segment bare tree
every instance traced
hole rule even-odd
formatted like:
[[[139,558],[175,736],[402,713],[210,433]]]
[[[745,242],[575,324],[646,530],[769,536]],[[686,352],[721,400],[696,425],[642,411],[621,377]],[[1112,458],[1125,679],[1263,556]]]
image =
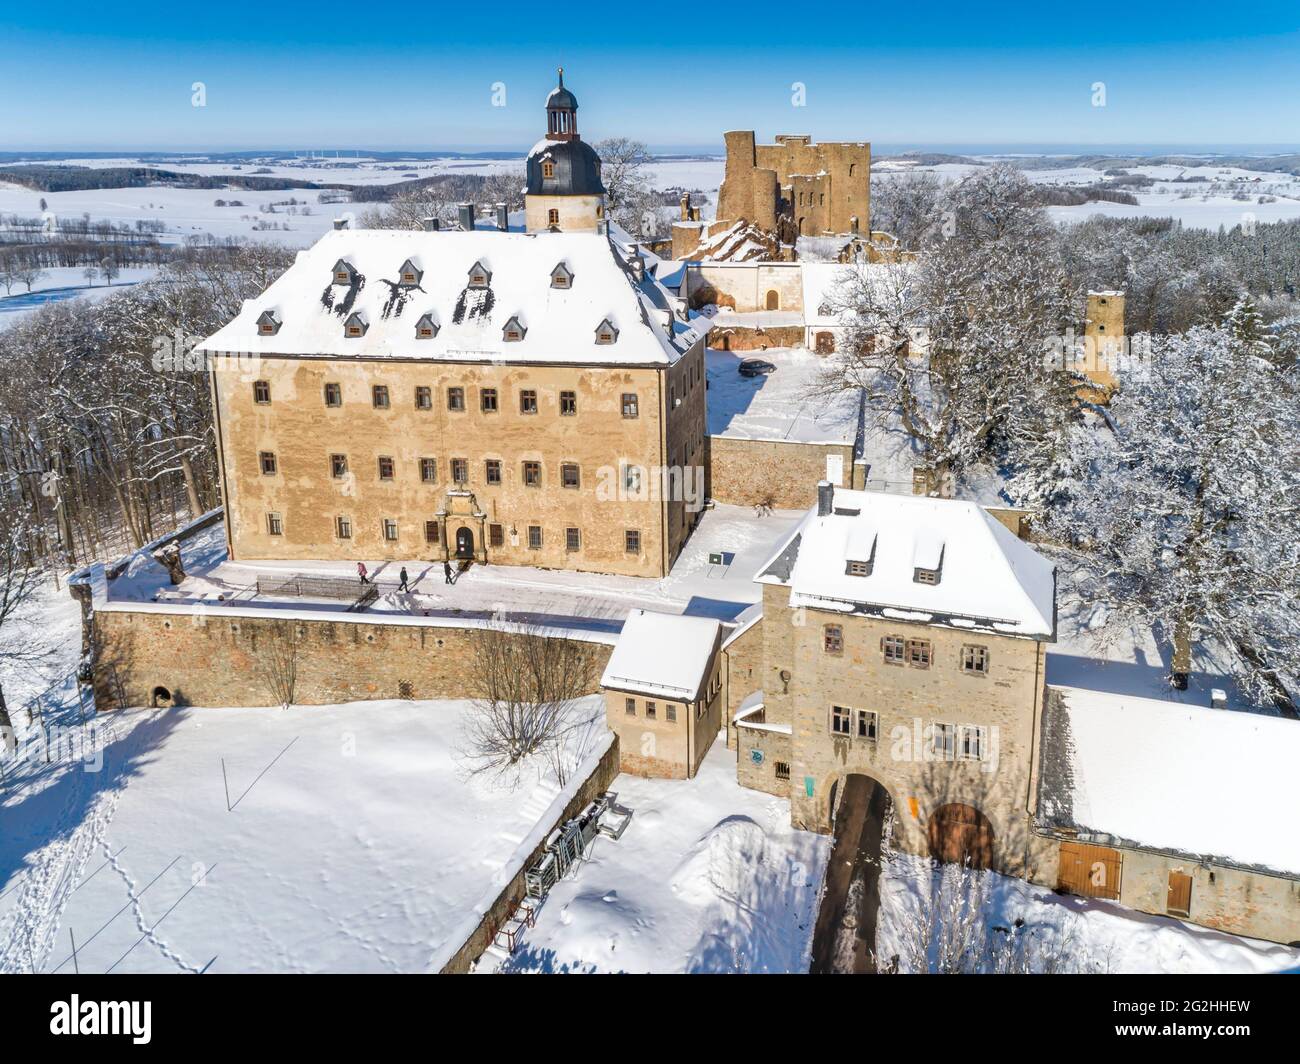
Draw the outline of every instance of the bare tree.
[[[478,637],[470,665],[470,685],[477,693],[466,729],[466,751],[475,773],[504,771],[533,754],[546,751],[563,756],[570,748],[568,730],[581,725],[575,718],[575,703],[594,689],[594,664],[586,646],[576,641],[547,635],[537,626],[503,623],[485,629]]]
[[[255,670],[274,703],[287,710],[294,702],[298,675],[298,646],[296,626],[293,622],[277,621],[259,630],[253,649]]]
[[[39,586],[40,572],[33,563],[31,544],[31,522],[25,508],[19,502],[11,485],[3,485],[4,495],[0,500],[0,632],[11,626],[16,616],[33,597]],[[12,632],[8,632],[9,637],[0,642],[0,666],[11,668],[16,665],[29,665],[46,656],[46,651],[31,640],[12,638]],[[0,684],[0,746],[13,751],[15,739],[2,684]]]

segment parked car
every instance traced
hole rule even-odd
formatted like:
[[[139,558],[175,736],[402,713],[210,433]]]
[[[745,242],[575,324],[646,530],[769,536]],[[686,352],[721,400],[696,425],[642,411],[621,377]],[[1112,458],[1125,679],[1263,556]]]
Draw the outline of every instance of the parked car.
[[[741,376],[748,377],[755,377],[774,373],[777,367],[771,362],[757,358],[746,358],[739,364],[738,371]]]

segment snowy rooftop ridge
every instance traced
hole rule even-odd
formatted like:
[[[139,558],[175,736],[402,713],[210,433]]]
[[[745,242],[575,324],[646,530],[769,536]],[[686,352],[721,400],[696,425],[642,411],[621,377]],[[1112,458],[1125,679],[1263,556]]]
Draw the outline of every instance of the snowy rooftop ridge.
[[[758,581],[790,587],[790,605],[879,615],[970,630],[984,630],[1048,640],[1055,634],[1055,567],[975,503],[966,501],[835,489],[832,513],[820,517],[815,506],[758,571]],[[917,569],[937,570],[937,583],[918,583]],[[866,576],[849,572],[852,561],[867,569]]]
[[[708,678],[708,669],[721,629],[720,622],[712,618],[667,614],[637,608],[629,614],[602,676],[601,686],[688,701],[697,698]]]
[[[1051,826],[1078,830],[1097,838],[1300,877],[1300,832],[1294,827],[1294,772],[1300,760],[1300,723],[1286,718],[1094,690],[1052,686],[1045,713],[1040,815]]]
[[[326,233],[259,297],[245,302],[241,312],[197,348],[211,353],[440,361],[659,366],[673,364],[699,340],[699,333],[675,319],[669,338],[668,318],[675,297],[648,275],[636,281],[619,248],[603,235],[587,233],[532,234],[486,230],[433,232],[343,229]],[[618,330],[614,342],[598,343],[597,330],[606,319]],[[552,286],[552,275],[562,263],[573,277],[567,287]],[[350,265],[355,281],[336,284],[335,264]],[[359,335],[346,335],[345,322],[355,314],[363,324]],[[486,271],[486,284],[472,284],[470,274],[477,265]],[[434,335],[418,335],[417,324],[427,314]],[[506,325],[514,318],[522,328],[517,338],[507,337]],[[258,321],[269,313],[269,332]]]

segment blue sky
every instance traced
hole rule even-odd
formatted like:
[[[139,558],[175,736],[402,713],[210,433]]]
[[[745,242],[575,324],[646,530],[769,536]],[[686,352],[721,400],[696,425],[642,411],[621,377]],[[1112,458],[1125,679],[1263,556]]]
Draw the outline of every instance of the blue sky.
[[[502,0],[480,5],[373,3],[100,3],[16,4],[0,8],[0,150],[211,150],[244,148],[527,149],[543,130],[542,103],[560,63],[580,101],[579,126],[588,139],[624,133],[661,150],[717,149],[724,129],[811,133],[821,139],[866,139],[881,147],[1052,145],[1238,146],[1300,144],[1300,2],[1146,1],[1125,5],[916,2],[890,5],[692,4],[523,4]],[[191,85],[206,85],[207,106],[191,106]],[[791,105],[795,82],[806,86],[806,106]],[[1092,106],[1095,82],[1105,83],[1105,107]],[[505,83],[505,107],[491,105],[496,82]]]

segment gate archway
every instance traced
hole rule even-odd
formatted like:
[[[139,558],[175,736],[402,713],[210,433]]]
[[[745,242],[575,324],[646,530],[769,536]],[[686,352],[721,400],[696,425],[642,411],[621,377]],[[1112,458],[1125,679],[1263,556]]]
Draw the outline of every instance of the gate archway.
[[[468,526],[461,526],[456,533],[456,557],[460,559],[474,559],[474,539],[473,532]]]

